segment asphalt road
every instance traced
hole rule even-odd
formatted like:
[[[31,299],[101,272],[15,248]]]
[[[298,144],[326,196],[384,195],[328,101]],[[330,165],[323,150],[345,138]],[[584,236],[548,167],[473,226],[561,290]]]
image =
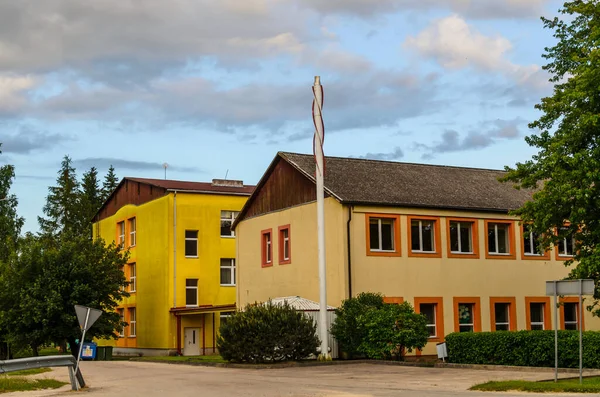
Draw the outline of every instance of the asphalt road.
[[[178,396],[186,397],[239,396],[349,397],[392,396],[398,397],[409,396],[438,397],[461,396],[491,396],[496,393],[468,392],[468,388],[474,384],[492,380],[522,379],[535,380],[552,378],[552,372],[495,371],[439,368],[421,368],[384,365],[359,364],[276,369],[268,370],[220,368],[138,362],[115,361],[111,362],[83,362],[82,371],[89,387],[82,392],[93,395],[110,397],[137,396],[151,397]],[[16,396],[24,397],[43,396],[73,396],[69,385],[62,389],[4,394],[3,397]],[[50,377],[68,381],[67,369],[61,368],[37,377]],[[522,393],[502,394],[502,396],[524,397]]]

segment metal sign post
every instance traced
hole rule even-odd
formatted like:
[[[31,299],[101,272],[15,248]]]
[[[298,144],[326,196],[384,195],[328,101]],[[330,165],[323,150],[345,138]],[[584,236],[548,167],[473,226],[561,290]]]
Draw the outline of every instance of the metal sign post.
[[[588,279],[579,279],[575,280],[546,281],[546,296],[553,295],[555,307],[555,382],[557,382],[558,376],[558,303],[557,299],[558,295],[563,296],[572,295],[570,296],[579,295],[578,319],[577,324],[579,331],[579,376],[580,384],[582,384],[583,360],[582,330],[583,316],[583,295],[593,295],[595,287],[594,280]]]
[[[78,305],[75,305],[75,309],[76,313],[82,333],[82,337],[80,341],[79,351],[76,364],[74,371],[76,375],[78,370],[84,343],[86,331],[94,324],[101,315],[102,311],[100,310]]]

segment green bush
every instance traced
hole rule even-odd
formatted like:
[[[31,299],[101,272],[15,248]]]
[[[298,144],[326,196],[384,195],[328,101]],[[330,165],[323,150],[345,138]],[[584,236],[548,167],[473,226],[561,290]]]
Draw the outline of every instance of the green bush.
[[[319,344],[319,340],[316,334],[316,325],[310,318],[287,305],[273,305],[270,301],[263,305],[257,304],[249,305],[242,311],[236,312],[221,326],[217,340],[217,346],[221,355],[225,360],[236,362],[258,363],[305,359],[311,355],[316,355]]]
[[[547,367],[553,367],[555,362],[554,351],[554,331],[529,331],[503,332],[457,333],[453,333],[446,336],[448,355],[448,361],[452,363]],[[558,334],[558,344],[559,368],[577,368],[579,364],[579,331],[566,331],[560,330]],[[588,368],[600,368],[600,332],[586,331],[583,335],[583,367]]]
[[[382,295],[371,293],[361,293],[355,298],[345,300],[336,312],[337,316],[331,331],[341,345],[343,351],[354,357],[361,356],[376,359],[402,358],[405,351],[424,347],[427,342],[429,335],[426,326],[426,320],[424,316],[415,313],[411,305],[407,303],[399,304],[384,304]]]

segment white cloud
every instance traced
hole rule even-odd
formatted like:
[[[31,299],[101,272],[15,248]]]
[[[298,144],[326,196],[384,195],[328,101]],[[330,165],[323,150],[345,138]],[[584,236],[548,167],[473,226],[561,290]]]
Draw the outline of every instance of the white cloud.
[[[27,104],[27,100],[24,95],[29,90],[33,88],[36,84],[36,79],[31,76],[3,75],[0,74],[0,114],[16,112]]]

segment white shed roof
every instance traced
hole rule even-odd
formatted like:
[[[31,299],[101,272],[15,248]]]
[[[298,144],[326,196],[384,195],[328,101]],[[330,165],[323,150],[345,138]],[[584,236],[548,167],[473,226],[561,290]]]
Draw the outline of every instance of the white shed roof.
[[[280,297],[271,299],[271,302],[276,305],[282,305],[286,302],[293,308],[297,310],[310,311],[316,311],[320,310],[319,303],[314,301],[310,300],[297,296],[290,296],[286,297]],[[328,310],[334,310],[335,308],[331,306],[328,306]]]

